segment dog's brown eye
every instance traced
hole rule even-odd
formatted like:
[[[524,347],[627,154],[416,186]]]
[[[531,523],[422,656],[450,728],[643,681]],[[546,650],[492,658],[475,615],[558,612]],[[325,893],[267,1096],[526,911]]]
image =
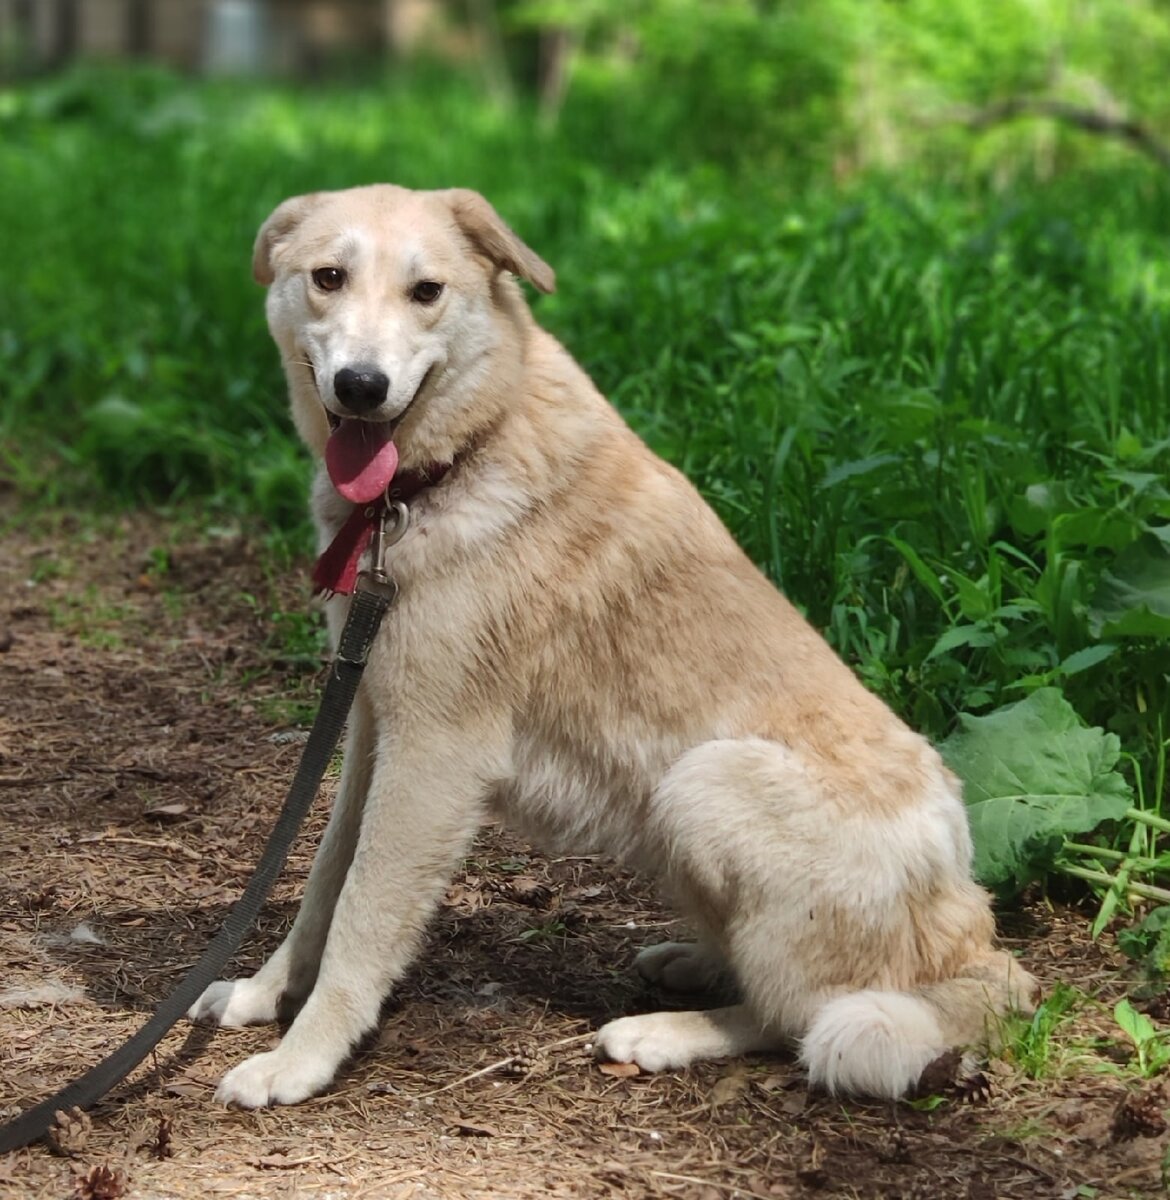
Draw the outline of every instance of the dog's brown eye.
[[[443,284],[433,281],[421,281],[412,288],[411,296],[414,301],[424,304],[433,304],[443,292]]]
[[[345,270],[335,267],[325,267],[312,270],[312,278],[315,285],[322,290],[331,292],[339,290],[346,282],[347,274]]]

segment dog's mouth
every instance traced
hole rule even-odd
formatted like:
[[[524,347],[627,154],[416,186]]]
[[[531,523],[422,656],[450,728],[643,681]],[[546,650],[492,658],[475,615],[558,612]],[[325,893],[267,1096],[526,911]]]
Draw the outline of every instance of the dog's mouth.
[[[325,461],[332,483],[340,495],[354,503],[367,504],[379,498],[389,486],[398,467],[399,455],[394,440],[395,433],[425,387],[434,369],[433,365],[425,373],[407,406],[394,419],[381,421],[355,417],[341,417],[323,405],[331,431],[325,449]]]
[[[340,495],[356,504],[368,504],[378,499],[389,485],[397,469],[399,457],[390,422],[372,422],[354,418],[340,419],[330,434],[325,447],[325,464],[334,487]]]

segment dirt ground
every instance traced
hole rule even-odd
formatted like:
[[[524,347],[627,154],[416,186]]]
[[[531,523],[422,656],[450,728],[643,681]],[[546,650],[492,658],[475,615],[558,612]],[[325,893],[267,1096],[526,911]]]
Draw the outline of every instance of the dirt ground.
[[[1084,916],[1041,901],[1002,920],[1005,936],[1050,988],[1064,980],[1092,994],[1042,1047],[1044,1078],[1032,1079],[1016,1059],[941,1071],[917,1104],[845,1103],[809,1092],[792,1058],[762,1055],[659,1076],[608,1074],[590,1060],[588,1034],[610,1016],[680,1003],[639,983],[628,969],[636,948],[677,931],[652,889],[609,862],[588,857],[548,858],[495,828],[485,832],[448,893],[423,958],[387,1005],[383,1025],[324,1096],[297,1107],[258,1112],[227,1111],[212,1102],[214,1085],[227,1067],[275,1041],[273,1028],[212,1032],[181,1023],[146,1064],[84,1121],[63,1128],[54,1152],[42,1145],[0,1158],[0,1197],[381,1197],[396,1198],[675,1197],[698,1200],[818,1196],[1040,1200],[1161,1195],[1166,1102],[1157,1083],[1141,1084],[1106,1007],[1122,992],[1121,965],[1108,947],[1089,942]],[[79,1074],[136,1028],[211,938],[248,878],[301,751],[294,732],[311,710],[321,666],[307,620],[303,563],[275,574],[255,545],[229,529],[199,534],[177,519],[28,519],[9,506],[0,517],[0,1121]],[[331,780],[233,973],[252,972],[290,924],[336,781]]]

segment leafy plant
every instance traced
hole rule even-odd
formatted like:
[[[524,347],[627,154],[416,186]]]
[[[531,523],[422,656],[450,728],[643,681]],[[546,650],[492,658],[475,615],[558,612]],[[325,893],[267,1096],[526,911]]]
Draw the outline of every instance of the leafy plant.
[[[1170,1044],[1166,1040],[1169,1031],[1159,1031],[1147,1016],[1134,1008],[1127,999],[1122,999],[1114,1006],[1114,1017],[1118,1025],[1133,1043],[1136,1051],[1138,1071],[1143,1078],[1148,1078],[1161,1072],[1170,1062]]]
[[[1131,927],[1119,931],[1117,937],[1118,948],[1129,957],[1142,963],[1147,978],[1162,987],[1170,971],[1170,905],[1160,905],[1147,912],[1141,920]]]
[[[1122,819],[1131,809],[1132,791],[1116,768],[1120,755],[1119,738],[1098,729],[1087,729],[1057,689],[1046,688],[984,717],[962,715],[959,730],[940,746],[948,765],[963,779],[974,843],[976,876],[991,888],[1015,888],[1055,867],[1070,835],[1089,832],[1105,821]]]
[[[527,944],[559,943],[564,941],[571,934],[568,926],[563,920],[556,918],[551,918],[543,922],[525,929],[520,932],[511,940]]]
[[[1095,633],[1102,638],[1133,637],[1170,638],[1170,525],[1151,529],[1126,548],[1109,568],[1103,571],[1088,614]]]
[[[1058,1035],[1084,1001],[1084,995],[1075,988],[1063,983],[1057,983],[1029,1017],[1014,1016],[1007,1018],[1007,1024],[1003,1032],[1003,1055],[1032,1078],[1044,1078],[1057,1074],[1065,1051]]]

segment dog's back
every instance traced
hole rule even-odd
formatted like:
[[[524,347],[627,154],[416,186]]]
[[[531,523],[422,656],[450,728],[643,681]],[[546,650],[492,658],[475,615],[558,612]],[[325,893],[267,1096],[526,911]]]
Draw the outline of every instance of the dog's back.
[[[736,977],[760,1032],[752,1044],[797,1036],[812,1077],[834,1089],[900,1095],[947,1046],[985,1040],[987,1019],[1029,1001],[1033,981],[1007,956],[990,949],[993,930],[987,896],[970,881],[970,840],[958,786],[933,749],[865,688],[750,562],[683,476],[647,451],[547,333],[529,329],[524,371],[506,415],[467,467],[483,477],[508,480],[510,507],[524,516],[468,569],[459,589],[477,597],[482,646],[491,648],[491,668],[508,696],[514,733],[511,769],[493,796],[501,816],[552,846],[601,849],[657,870]],[[656,1067],[690,1061],[690,1014],[659,1014],[614,1023],[598,1036],[601,1051]]]

